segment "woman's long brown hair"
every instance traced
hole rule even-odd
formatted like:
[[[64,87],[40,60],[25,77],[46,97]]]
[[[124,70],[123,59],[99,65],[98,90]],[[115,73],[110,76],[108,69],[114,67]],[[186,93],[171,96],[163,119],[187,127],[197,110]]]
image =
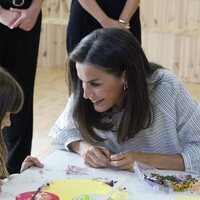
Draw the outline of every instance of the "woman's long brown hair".
[[[70,93],[74,95],[74,99],[75,105],[73,111],[73,117],[77,127],[85,140],[91,143],[98,141],[102,141],[103,139],[95,133],[94,128],[101,130],[111,130],[112,124],[108,123],[102,122],[102,114],[95,111],[91,101],[83,98],[83,90],[81,80],[78,78],[76,68],[76,62],[83,63],[88,63],[95,67],[100,69],[117,77],[121,76],[124,71],[126,73],[128,84],[128,88],[126,97],[124,101],[125,109],[122,119],[117,132],[118,140],[121,143],[128,139],[132,138],[140,131],[149,127],[153,122],[153,111],[149,96],[147,78],[161,66],[150,64],[147,59],[138,41],[132,34],[125,30],[114,28],[107,28],[105,29],[99,29],[93,32],[84,38],[71,53],[69,57],[69,66],[68,73]]]

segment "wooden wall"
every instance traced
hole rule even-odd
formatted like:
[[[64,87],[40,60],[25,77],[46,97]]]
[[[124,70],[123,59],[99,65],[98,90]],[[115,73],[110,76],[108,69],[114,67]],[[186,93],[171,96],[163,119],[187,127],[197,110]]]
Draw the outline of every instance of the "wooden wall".
[[[160,64],[168,68],[185,81],[192,82],[196,82],[200,83],[200,0],[141,0],[141,5],[142,39],[142,46],[149,60]],[[43,22],[40,47],[38,63],[39,66],[48,67],[65,67],[66,57],[66,28],[69,12],[70,0],[46,0],[43,5]]]
[[[68,20],[69,11],[70,5],[70,0],[47,0],[45,1],[44,1],[42,10],[43,12],[43,19],[41,35],[40,44],[38,63],[38,66],[43,67],[65,67],[66,65],[66,28]]]
[[[176,74],[185,81],[192,82],[200,82],[200,0],[141,0],[141,12],[143,48],[149,60],[159,63],[173,71]]]

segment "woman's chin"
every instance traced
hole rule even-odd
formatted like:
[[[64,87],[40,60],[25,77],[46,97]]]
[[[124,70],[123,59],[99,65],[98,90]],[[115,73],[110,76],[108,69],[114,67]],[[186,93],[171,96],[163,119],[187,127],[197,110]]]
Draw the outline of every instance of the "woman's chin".
[[[105,112],[109,110],[111,108],[97,106],[94,106],[94,108],[96,112],[101,112],[99,113],[104,112]]]

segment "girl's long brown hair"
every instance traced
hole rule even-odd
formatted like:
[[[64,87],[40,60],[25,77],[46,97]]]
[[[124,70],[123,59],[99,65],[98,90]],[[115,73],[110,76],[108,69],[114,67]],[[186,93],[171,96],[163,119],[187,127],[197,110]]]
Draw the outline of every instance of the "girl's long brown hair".
[[[22,108],[24,100],[24,97],[23,92],[20,86],[14,78],[4,69],[0,67],[0,129],[2,126],[2,121],[4,117],[7,112],[12,113],[16,113]],[[2,132],[1,128],[0,130],[0,178],[4,178],[8,176],[9,175],[6,167],[7,155],[7,151],[5,143],[3,139]]]

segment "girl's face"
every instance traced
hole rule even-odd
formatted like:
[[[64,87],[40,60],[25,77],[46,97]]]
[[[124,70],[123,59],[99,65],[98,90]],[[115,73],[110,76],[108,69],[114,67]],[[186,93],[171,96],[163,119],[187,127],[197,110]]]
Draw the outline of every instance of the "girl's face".
[[[100,69],[96,68],[91,64],[85,63],[76,63],[76,67],[78,76],[82,82],[82,85],[84,92],[83,98],[88,99],[94,104],[94,109],[98,112],[104,112],[108,110],[114,106],[120,106],[123,100],[125,94],[123,89],[126,82],[125,76],[125,72],[121,77],[116,77]]]
[[[9,127],[11,124],[10,117],[10,113],[8,112],[4,115],[1,125],[1,129],[6,128],[4,127]]]

